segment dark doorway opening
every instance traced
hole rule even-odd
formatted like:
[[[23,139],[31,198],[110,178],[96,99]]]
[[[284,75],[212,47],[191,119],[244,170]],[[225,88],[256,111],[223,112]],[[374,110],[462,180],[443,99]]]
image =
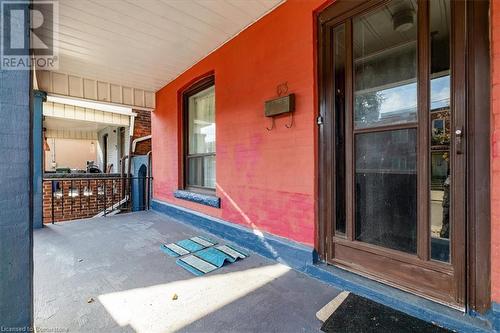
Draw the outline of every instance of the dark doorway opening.
[[[146,185],[146,181],[148,181],[147,176],[147,168],[144,164],[139,168],[138,175],[138,206],[139,210],[145,210],[146,208],[146,196],[148,195],[146,192],[147,187]]]
[[[108,134],[105,134],[103,137],[103,172],[106,173],[108,172]]]

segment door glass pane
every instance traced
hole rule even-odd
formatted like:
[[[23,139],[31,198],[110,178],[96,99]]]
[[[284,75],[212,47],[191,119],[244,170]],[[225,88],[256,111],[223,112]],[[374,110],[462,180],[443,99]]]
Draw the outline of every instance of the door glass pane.
[[[409,253],[416,253],[417,247],[416,231],[417,227],[417,203],[416,138],[417,132],[415,128],[407,129],[360,134],[355,135],[355,235],[357,240]]]
[[[334,80],[335,102],[334,112],[335,140],[335,196],[335,234],[340,236],[345,235],[346,230],[345,197],[345,66],[346,62],[345,33],[345,24],[334,29],[333,33],[334,47]]]
[[[190,97],[189,98],[189,112],[188,116],[189,134],[189,149],[188,154],[215,153],[215,92],[213,86]]]
[[[430,2],[430,39],[431,43],[430,86],[430,170],[430,199],[431,259],[450,262],[450,207],[451,203],[450,190],[451,183],[450,142],[451,111],[450,104],[450,26],[451,12],[449,0],[435,0]]]
[[[416,1],[408,0],[393,0],[376,10],[353,20],[354,91],[354,128],[361,128],[415,122],[417,118],[417,86],[416,82],[417,66],[417,29],[416,14],[417,8]]]

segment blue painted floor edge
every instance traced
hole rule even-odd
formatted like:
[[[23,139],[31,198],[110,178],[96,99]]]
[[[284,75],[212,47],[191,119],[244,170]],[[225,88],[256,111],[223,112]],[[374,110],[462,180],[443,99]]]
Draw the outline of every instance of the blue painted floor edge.
[[[306,266],[312,265],[317,257],[313,248],[289,240],[278,236],[263,233],[258,230],[253,230],[219,219],[184,208],[156,200],[153,200],[151,206],[153,210],[171,217],[181,222],[201,229],[223,238],[266,257],[295,268],[299,270],[304,270]]]
[[[476,333],[493,332],[500,332],[500,304],[493,304],[492,309],[483,315],[472,313],[468,314],[375,281],[330,265],[317,262],[318,257],[316,251],[312,248],[281,237],[260,232],[175,205],[157,200],[153,200],[151,206],[153,211],[166,215],[180,222],[200,229],[223,238],[266,257],[277,261],[320,281],[341,289],[353,292],[359,295],[401,311],[421,319],[455,331]]]
[[[375,281],[344,270],[333,266],[321,263],[307,267],[305,273],[310,276],[340,289],[349,291],[395,309],[429,322],[433,322],[439,326],[458,332],[489,333],[496,332],[492,327],[490,322],[482,316],[473,316],[451,308]]]

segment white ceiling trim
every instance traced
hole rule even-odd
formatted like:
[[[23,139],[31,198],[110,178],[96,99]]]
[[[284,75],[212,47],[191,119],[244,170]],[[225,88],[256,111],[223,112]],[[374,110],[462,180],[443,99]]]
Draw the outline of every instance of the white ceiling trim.
[[[50,129],[45,130],[45,137],[49,139],[65,139],[88,140],[97,140],[98,138],[97,132],[93,132],[73,130]]]
[[[155,106],[155,92],[114,84],[100,80],[90,79],[85,77],[77,76],[53,71],[37,70],[35,76],[36,80],[34,84],[35,87],[49,94],[80,100],[93,101],[100,104],[109,105],[114,105],[143,110],[153,111]]]
[[[88,124],[94,126],[101,124],[116,126],[129,126],[132,119],[134,119],[134,115],[127,115],[94,109],[90,108],[86,108],[78,106],[48,101],[43,103],[43,115],[44,117],[61,119],[69,121],[68,125],[77,122],[84,122],[81,124]]]
[[[100,103],[92,101],[87,100],[68,97],[49,94],[47,96],[47,102],[51,102],[56,103],[69,105],[82,108],[93,109],[101,111],[114,113],[129,116],[136,116],[137,114],[133,112],[131,107],[127,107],[111,104]]]

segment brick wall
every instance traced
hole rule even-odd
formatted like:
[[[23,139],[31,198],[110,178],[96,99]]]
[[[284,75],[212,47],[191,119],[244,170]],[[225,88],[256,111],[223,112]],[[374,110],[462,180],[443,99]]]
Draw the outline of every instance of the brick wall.
[[[134,134],[133,139],[143,137],[151,134],[151,112],[143,110],[133,110],[137,115],[135,119],[134,130]],[[135,154],[138,155],[144,155],[148,153],[151,149],[151,140],[148,140],[137,143]]]
[[[48,180],[44,180],[43,187],[43,222],[47,223],[72,220],[92,217],[103,211],[105,207],[109,207],[122,199],[121,188],[122,190],[122,182],[120,178],[115,179],[102,180],[92,179],[79,181],[77,180],[54,181],[54,184],[59,183],[53,194],[52,189],[52,181]],[[54,200],[51,199],[54,193]],[[74,191],[69,191],[72,187]],[[52,210],[54,213],[52,217]],[[72,197],[71,193],[74,193]]]
[[[50,180],[45,180],[43,184],[43,222],[47,223],[73,220],[92,217],[104,210],[105,207],[109,207],[122,199],[121,192],[122,183],[119,177],[115,180],[98,180],[94,179],[87,181],[74,180],[72,185],[71,180],[60,181],[61,191],[54,192],[54,200],[52,200],[52,184]],[[134,110],[137,115],[135,119],[133,139],[143,137],[151,134],[151,112],[144,110]],[[146,155],[151,149],[151,140],[137,143],[135,154],[140,155]],[[106,183],[106,195],[102,194],[98,194],[98,186],[104,188],[104,183]],[[78,196],[71,196],[69,192],[72,187],[78,192]],[[91,193],[85,190],[85,187],[91,189]],[[115,184],[115,192],[113,195],[113,184]],[[61,198],[62,192],[64,194]]]

